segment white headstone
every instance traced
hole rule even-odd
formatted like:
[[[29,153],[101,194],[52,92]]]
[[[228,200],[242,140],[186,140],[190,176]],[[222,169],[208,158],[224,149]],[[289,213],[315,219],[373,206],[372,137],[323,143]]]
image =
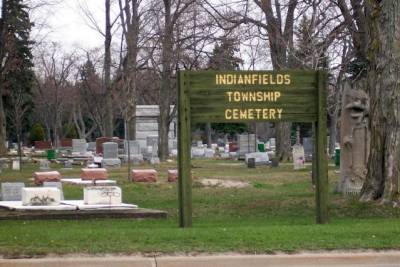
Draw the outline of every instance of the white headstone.
[[[50,168],[49,166],[50,164],[48,160],[40,160],[40,170],[49,170]]]
[[[72,165],[73,161],[71,160],[68,160],[64,161],[64,168],[67,169],[72,169]]]
[[[264,152],[255,152],[253,153],[249,153],[245,154],[245,162],[248,163],[248,159],[251,158],[255,158],[255,164],[258,165],[267,165],[269,162],[269,158],[268,153]]]
[[[205,157],[208,158],[213,158],[215,153],[215,150],[211,149],[207,149],[203,150],[205,151]]]
[[[89,205],[118,205],[122,203],[122,193],[121,188],[120,188],[116,186],[89,186],[84,188],[84,204]]]
[[[305,164],[305,155],[303,146],[299,145],[295,145],[291,148],[293,149],[292,154],[293,152],[293,158],[294,170],[303,169],[305,168],[304,162]]]
[[[87,150],[87,143],[85,139],[72,139],[72,152],[77,154],[82,155],[86,154]]]
[[[20,161],[18,160],[13,160],[12,163],[12,170],[16,170],[19,171],[20,169]]]
[[[191,152],[193,158],[195,158],[204,157],[205,155],[205,150],[204,148],[192,147]]]
[[[22,188],[26,187],[24,183],[15,182],[17,183],[2,183],[1,186],[1,191],[2,201],[18,201],[22,200]]]
[[[23,188],[22,191],[22,205],[27,206],[55,206],[60,204],[61,198],[61,193],[59,189],[58,188],[44,187],[34,187],[30,188]]]
[[[160,160],[159,157],[151,157],[150,160],[150,164],[160,164]]]

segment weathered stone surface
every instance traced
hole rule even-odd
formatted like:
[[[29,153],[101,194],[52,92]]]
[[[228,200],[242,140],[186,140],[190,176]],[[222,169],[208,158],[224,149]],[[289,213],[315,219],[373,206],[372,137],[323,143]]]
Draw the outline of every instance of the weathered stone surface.
[[[4,201],[20,201],[22,198],[22,188],[26,187],[24,183],[15,182],[17,183],[2,183],[1,186],[1,200]]]
[[[256,159],[255,160],[255,165],[267,165],[269,162],[269,158],[268,153],[264,152],[256,152],[252,153],[249,153],[245,154],[245,161],[247,165],[249,159],[252,158]]]
[[[197,158],[204,157],[205,155],[205,149],[203,148],[193,147],[192,146],[191,151],[192,158]]]
[[[12,170],[16,170],[19,171],[20,169],[20,161],[18,160],[13,160],[12,163]]]
[[[131,171],[131,177],[132,181],[137,182],[157,182],[158,178],[158,174],[156,170],[152,169],[135,169]]]
[[[341,135],[340,176],[341,176],[338,191],[350,194],[358,194],[360,191],[365,180],[367,169],[367,162],[369,153],[370,135],[370,131],[368,130],[369,102],[367,94],[363,91],[350,88],[350,86],[345,86],[342,102],[341,130],[340,137]]]
[[[104,168],[83,168],[82,167],[80,176],[82,180],[104,180],[108,179],[108,173],[106,169]]]
[[[39,169],[42,170],[49,170],[50,168],[50,162],[47,160],[40,160],[40,165]]]
[[[46,172],[34,172],[34,183],[38,185],[42,185],[44,181],[45,182],[59,182],[61,178],[61,176],[59,172],[57,171],[50,171]]]
[[[118,144],[113,142],[105,142],[107,143],[103,143],[103,158],[106,159],[113,159],[118,158]]]
[[[118,205],[122,203],[122,192],[120,187],[114,186],[89,186],[84,188],[84,204],[89,205]]]
[[[303,146],[299,145],[294,145],[292,148],[293,161],[294,169],[296,170],[305,168],[305,154]]]
[[[215,155],[215,150],[213,149],[205,149],[205,155],[204,153],[205,158],[213,158]]]
[[[87,151],[87,143],[85,139],[72,139],[72,153],[75,153],[80,155],[84,155]]]
[[[178,179],[178,170],[168,170],[168,182],[176,182]]]
[[[44,182],[43,185],[43,187],[47,187],[58,188],[60,191],[61,196],[61,200],[64,200],[64,197],[62,183],[60,182]]]
[[[57,188],[45,187],[34,187],[30,188],[23,188],[22,191],[22,204],[25,206],[55,206],[60,205],[61,198],[61,194],[59,189]]]

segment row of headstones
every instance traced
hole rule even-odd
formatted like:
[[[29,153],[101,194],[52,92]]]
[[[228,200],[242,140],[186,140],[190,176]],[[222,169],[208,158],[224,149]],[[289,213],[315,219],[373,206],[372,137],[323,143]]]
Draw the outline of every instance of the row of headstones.
[[[1,186],[1,195],[0,199],[3,201],[21,201],[22,199],[22,189],[25,188],[25,184],[21,182],[12,182],[8,183],[2,183]],[[61,200],[63,200],[64,199],[62,183],[60,182],[44,182],[42,187],[46,187],[57,188],[60,190],[61,194]]]
[[[34,206],[60,205],[60,200],[64,200],[63,188],[61,182],[44,182],[42,187],[37,187],[27,188],[24,183],[1,183],[1,201],[22,201],[23,205]],[[114,186],[90,186],[84,188],[84,204],[90,205],[107,204],[117,205],[122,203],[122,192],[120,187]],[[40,202],[32,202],[32,199],[38,200],[37,195],[42,194],[44,198],[39,198]],[[54,190],[42,190],[45,188],[51,188]]]

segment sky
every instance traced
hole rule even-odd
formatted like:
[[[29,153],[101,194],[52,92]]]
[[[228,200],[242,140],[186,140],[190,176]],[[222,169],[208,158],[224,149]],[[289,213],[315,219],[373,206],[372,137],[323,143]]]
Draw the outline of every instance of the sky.
[[[67,49],[81,47],[85,49],[96,47],[102,46],[104,39],[100,33],[90,27],[90,23],[85,18],[84,13],[81,8],[81,6],[87,6],[92,11],[96,21],[103,27],[104,21],[103,16],[103,8],[102,3],[105,1],[95,0],[63,0],[55,6],[46,7],[46,13],[42,10],[37,12],[32,15],[32,20],[40,21],[46,18],[46,22],[50,27],[40,31],[40,35],[45,35],[47,40],[59,43],[63,48]],[[37,36],[40,27],[33,28],[33,36]],[[44,17],[43,14],[47,14]]]

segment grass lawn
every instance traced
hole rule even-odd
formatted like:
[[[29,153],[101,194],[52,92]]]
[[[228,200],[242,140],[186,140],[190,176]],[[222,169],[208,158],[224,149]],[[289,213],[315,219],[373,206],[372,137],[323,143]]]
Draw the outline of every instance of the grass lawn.
[[[18,220],[0,221],[0,254],[9,257],[36,256],[51,254],[86,253],[93,254],[109,253],[128,254],[184,253],[212,252],[271,253],[278,251],[293,252],[302,250],[363,249],[400,249],[400,209],[372,204],[361,204],[353,199],[347,199],[338,194],[330,194],[330,223],[326,225],[316,225],[314,193],[310,177],[310,166],[305,170],[294,172],[291,165],[282,165],[278,168],[260,167],[253,169],[247,169],[242,162],[223,160],[192,160],[195,179],[212,178],[246,181],[250,182],[250,186],[242,189],[231,189],[216,187],[204,187],[195,182],[193,190],[193,202],[194,212],[193,229],[178,229],[177,204],[177,186],[166,182],[166,170],[174,167],[176,163],[164,163],[156,167],[160,175],[160,182],[156,184],[140,184],[127,182],[127,168],[112,170],[110,176],[117,179],[123,190],[123,202],[137,204],[141,207],[166,210],[169,218],[158,220],[150,219],[142,220],[120,219],[71,220],[48,220],[26,221]],[[39,166],[27,165],[22,172],[3,171],[0,175],[0,181],[22,181],[29,184],[33,172]],[[83,189],[78,186],[64,186],[65,199],[78,199],[83,197]],[[339,177],[334,172],[334,167],[330,167],[329,174],[331,193]],[[61,171],[64,177],[78,175],[79,167],[72,171]],[[145,165],[139,168],[150,167]]]

